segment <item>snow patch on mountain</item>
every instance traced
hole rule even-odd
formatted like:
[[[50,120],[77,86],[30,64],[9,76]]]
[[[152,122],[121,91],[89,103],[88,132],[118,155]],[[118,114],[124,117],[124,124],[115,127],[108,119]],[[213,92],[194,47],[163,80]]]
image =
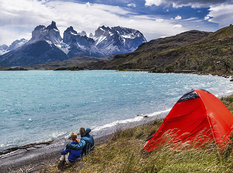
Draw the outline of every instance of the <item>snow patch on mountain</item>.
[[[61,39],[60,33],[56,26],[56,24],[53,20],[52,23],[48,26],[47,27],[43,25],[40,25],[36,27],[32,33],[32,37],[29,41],[29,44],[39,41],[44,40],[52,43],[53,44],[60,44],[62,41],[62,37]]]
[[[5,45],[1,45],[0,48],[0,55],[2,55],[8,52],[8,48],[10,48],[8,46],[4,44]]]
[[[61,37],[60,32],[56,25],[57,24],[53,21],[49,26],[39,25],[33,30],[31,39],[28,41],[24,39],[14,41],[10,46],[4,45],[0,46],[0,52],[1,58],[0,63],[6,66],[11,65],[29,65],[52,61],[57,59],[59,60],[76,57],[77,56],[84,56],[101,57],[124,53],[128,53],[134,51],[138,46],[147,41],[143,35],[140,31],[133,29],[118,26],[116,27],[112,27],[104,26],[98,27],[94,34],[90,33],[89,35],[84,31],[78,32],[71,26],[66,29],[63,34],[63,38]]]
[[[19,40],[14,40],[16,41],[12,42],[10,46],[5,45],[5,44],[0,46],[0,55],[2,55],[8,52],[16,49],[19,48],[28,42],[28,40],[27,40],[23,38]]]
[[[96,47],[100,50],[103,55],[107,56],[113,54],[123,53],[127,53],[135,50],[141,44],[145,42],[146,42],[146,40],[142,33],[137,30],[118,26],[116,27],[112,27],[100,26],[95,32],[94,38]]]
[[[9,47],[9,51],[16,49],[22,46],[29,41],[23,38],[19,40],[17,40],[13,42],[12,43]]]

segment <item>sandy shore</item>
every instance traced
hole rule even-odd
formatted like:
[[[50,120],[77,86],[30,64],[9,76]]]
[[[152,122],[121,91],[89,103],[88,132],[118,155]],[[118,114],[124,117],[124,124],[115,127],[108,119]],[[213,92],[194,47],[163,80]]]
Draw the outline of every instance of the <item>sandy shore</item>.
[[[65,138],[61,138],[55,140],[44,143],[38,143],[30,144],[16,148],[14,148],[12,152],[11,149],[6,150],[1,152],[0,157],[0,173],[19,172],[35,172],[50,164],[55,164],[60,156],[60,152],[69,141]],[[130,122],[126,123],[118,124],[114,127],[101,129],[100,131],[94,132],[92,133],[94,137],[96,145],[104,144],[108,140],[112,133],[119,129],[123,129],[130,128],[143,124],[148,123],[161,116],[156,116],[150,117],[144,116],[141,121]]]

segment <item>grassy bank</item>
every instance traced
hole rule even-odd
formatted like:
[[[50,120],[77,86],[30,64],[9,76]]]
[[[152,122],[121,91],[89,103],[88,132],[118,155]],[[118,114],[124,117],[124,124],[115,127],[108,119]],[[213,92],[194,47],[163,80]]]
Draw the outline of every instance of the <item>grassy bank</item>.
[[[113,173],[117,172],[122,173],[136,173],[134,172],[150,173],[161,172],[159,173],[170,172],[232,172],[233,168],[233,148],[230,144],[225,151],[221,153],[218,152],[214,144],[202,150],[194,149],[179,151],[168,150],[169,146],[166,147],[151,153],[146,153],[142,151],[146,139],[158,129],[162,122],[162,120],[157,120],[151,123],[139,126],[132,129],[128,129],[123,131],[119,130],[113,134],[107,143],[96,147],[96,149],[87,156],[80,162],[75,164],[71,167],[66,169],[65,172],[98,173]],[[233,112],[233,95],[222,99],[225,105]],[[57,169],[57,164],[48,167],[39,172],[64,172]]]

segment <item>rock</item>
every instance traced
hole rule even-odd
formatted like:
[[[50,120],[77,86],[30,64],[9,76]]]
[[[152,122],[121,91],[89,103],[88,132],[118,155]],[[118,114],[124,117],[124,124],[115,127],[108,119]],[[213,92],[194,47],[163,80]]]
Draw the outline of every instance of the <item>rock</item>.
[[[56,22],[52,21],[50,25],[47,26],[41,25],[36,26],[32,33],[32,38],[28,41],[24,39],[18,40],[14,42],[8,47],[4,45],[0,47],[0,66],[6,67],[17,66],[28,66],[47,63],[47,62],[64,60],[75,57],[79,56],[100,57],[111,56],[117,54],[126,53],[134,51],[139,45],[146,41],[142,33],[137,30],[118,26],[116,27],[107,27],[103,26],[98,28],[95,32],[95,35],[90,34],[88,37],[85,31],[79,33],[71,26],[66,29],[63,34],[63,40],[60,34],[60,32],[56,26]]]

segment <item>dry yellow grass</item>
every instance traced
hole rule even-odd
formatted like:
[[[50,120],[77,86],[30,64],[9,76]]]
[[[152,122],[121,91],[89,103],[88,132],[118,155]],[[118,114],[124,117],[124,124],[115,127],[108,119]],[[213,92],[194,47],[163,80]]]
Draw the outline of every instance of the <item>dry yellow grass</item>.
[[[151,153],[146,153],[142,151],[146,139],[149,135],[154,133],[157,128],[161,125],[162,121],[161,120],[157,120],[152,123],[121,131],[122,130],[117,131],[107,143],[96,147],[96,149],[87,156],[80,162],[75,164],[71,167],[62,172],[98,173],[153,173],[157,172],[161,173],[174,172],[184,173],[191,172],[223,172],[230,173],[233,169],[233,145],[229,144],[221,153],[213,143],[204,149],[189,149],[177,151],[171,150],[169,149],[169,145]],[[233,113],[233,95],[222,99],[222,100]],[[57,169],[57,164],[48,167],[39,172],[61,172],[61,171]]]

